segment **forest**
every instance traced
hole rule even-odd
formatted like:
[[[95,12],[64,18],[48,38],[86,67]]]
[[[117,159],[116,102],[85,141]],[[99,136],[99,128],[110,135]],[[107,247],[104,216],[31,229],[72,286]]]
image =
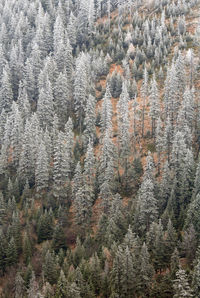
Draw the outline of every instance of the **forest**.
[[[179,298],[200,297],[200,0],[0,0],[0,298],[11,298]]]

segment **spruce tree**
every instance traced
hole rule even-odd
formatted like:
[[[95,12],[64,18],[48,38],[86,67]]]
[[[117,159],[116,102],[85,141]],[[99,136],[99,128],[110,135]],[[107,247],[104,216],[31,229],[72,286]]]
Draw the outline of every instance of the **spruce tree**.
[[[41,141],[41,143],[38,149],[38,155],[36,163],[35,176],[36,188],[38,192],[47,189],[49,180],[49,167],[48,163],[49,163],[48,159],[45,145],[43,141]]]
[[[147,99],[149,91],[148,80],[148,73],[146,67],[145,67],[143,75],[143,80],[141,88],[141,94],[143,99],[142,100],[142,117],[141,126],[142,138],[144,135],[144,127],[145,115],[145,111],[147,103]]]
[[[175,293],[173,297],[175,298],[184,297],[188,297],[186,298],[193,297],[193,294],[191,289],[189,285],[186,273],[183,269],[179,268],[179,269],[176,274],[176,279],[174,281],[174,285],[173,285]]]

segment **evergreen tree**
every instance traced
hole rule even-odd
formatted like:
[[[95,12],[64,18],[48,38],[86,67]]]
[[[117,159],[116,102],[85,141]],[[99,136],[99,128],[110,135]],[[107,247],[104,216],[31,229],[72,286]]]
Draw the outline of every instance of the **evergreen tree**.
[[[193,294],[188,282],[187,276],[184,270],[180,268],[179,269],[176,274],[176,279],[174,281],[174,289],[175,293],[173,297],[175,298],[184,297],[193,297]]]
[[[96,140],[96,125],[95,127],[96,120],[95,103],[95,98],[91,95],[90,94],[87,100],[85,115],[84,124],[85,129],[84,132],[85,142],[87,146],[89,142],[90,140],[93,144]]]
[[[139,283],[138,287],[139,293],[145,293],[146,296],[150,295],[149,294],[152,283],[152,279],[153,277],[154,271],[153,267],[150,262],[150,258],[147,247],[145,243],[143,243],[143,245],[141,249],[140,258],[141,261],[139,278]]]
[[[25,284],[23,279],[20,273],[21,272],[17,272],[15,279],[15,296],[13,297],[18,298],[23,298],[25,294]]]
[[[53,285],[54,284],[57,282],[58,276],[58,265],[56,261],[55,255],[48,250],[45,256],[43,267],[43,272],[44,276],[49,283]]]
[[[89,143],[88,146],[87,152],[84,165],[84,175],[85,181],[91,190],[92,191],[94,190],[95,176],[96,169],[95,168],[95,157],[93,151],[92,143]]]
[[[128,104],[129,98],[126,81],[123,83],[122,92],[117,106],[118,110],[118,125],[119,133],[120,153],[120,157],[122,161],[122,163],[121,164],[124,170],[124,180],[127,181],[127,177],[129,165],[130,147],[130,136],[129,129],[130,125],[129,120],[129,115]],[[127,189],[127,184],[129,184],[125,182],[125,189]]]
[[[101,119],[101,128],[103,132],[107,129],[111,127],[112,127],[112,111],[111,98],[110,87],[108,83],[106,87],[106,92],[104,97],[103,100],[102,106]]]
[[[93,201],[91,189],[87,185],[83,185],[77,192],[75,196],[74,205],[75,203],[76,217],[76,221],[78,224],[87,225],[88,225],[90,221],[91,213],[92,201]]]
[[[12,266],[12,265],[16,264],[17,260],[17,250],[14,238],[12,237],[8,244],[8,246],[6,252],[6,262],[8,266]]]
[[[33,270],[32,272],[32,276],[30,280],[29,287],[27,293],[28,291],[28,298],[39,298],[40,296],[39,290],[39,286],[36,280],[35,275]]]
[[[57,285],[57,289],[56,293],[57,297],[61,298],[68,297],[67,293],[68,294],[67,280],[65,276],[63,271],[61,269],[60,274]]]
[[[175,248],[173,254],[172,253],[170,264],[171,276],[175,278],[176,277],[176,273],[179,269],[180,265],[180,258],[179,253],[177,249],[178,248]]]
[[[0,111],[1,113],[3,109],[7,112],[9,112],[11,109],[11,107],[13,99],[13,95],[11,83],[10,74],[10,70],[8,64],[6,64],[3,70],[3,73],[1,82],[0,97]]]
[[[23,253],[25,260],[25,261],[27,265],[30,261],[30,259],[32,255],[32,244],[28,233],[26,231],[24,236],[23,243]]]
[[[149,101],[150,103],[150,114],[152,121],[152,136],[156,135],[155,134],[156,125],[156,121],[158,120],[160,110],[159,105],[159,101],[158,90],[157,83],[155,78],[155,74],[154,74],[150,87]]]
[[[87,64],[87,58],[85,54],[81,53],[78,57],[76,63],[75,77],[74,86],[74,98],[75,102],[74,105],[78,123],[80,133],[81,132],[82,132],[83,121],[85,113],[85,107],[87,99],[88,93],[88,76],[86,62]]]
[[[57,252],[61,249],[66,249],[66,241],[65,237],[66,237],[62,226],[60,225],[56,225],[55,229],[54,230],[52,242],[52,247],[55,251],[56,252]]]
[[[54,109],[53,102],[53,93],[51,84],[49,80],[47,80],[45,89],[40,89],[37,107],[37,111],[38,117],[42,126],[43,127],[45,128],[51,126],[53,121],[53,113]]]
[[[197,265],[195,265],[192,278],[192,284],[193,294],[195,298],[199,296],[200,290],[200,262],[198,258],[196,264]]]
[[[154,186],[152,181],[148,178],[143,181],[139,190],[138,199],[137,211],[135,221],[135,225],[138,225],[139,230],[142,234],[149,230],[150,226],[150,225],[157,217],[158,212],[157,209],[157,202],[154,196]]]
[[[199,238],[200,234],[199,225],[199,218],[198,213],[199,215],[200,201],[200,196],[198,193],[197,195],[191,203],[190,202],[189,208],[187,213],[187,217],[186,221],[187,225],[193,224],[191,225],[193,225],[198,238]]]
[[[59,118],[59,121],[61,128],[64,122],[65,123],[71,109],[72,108],[70,102],[70,88],[66,72],[62,73],[61,72],[55,82],[54,93],[55,101],[54,101],[56,112]]]
[[[149,90],[147,89],[149,89],[148,82],[148,73],[146,67],[145,67],[143,75],[143,80],[141,90],[141,94],[143,99],[142,104],[142,128],[141,126],[142,130],[142,138],[144,135],[144,126],[145,116],[145,112],[147,101],[148,94]]]
[[[35,177],[36,187],[38,192],[44,190],[45,188],[46,190],[48,186],[49,176],[49,170],[48,159],[45,145],[43,141],[41,141],[41,143],[38,149],[38,157],[36,162]]]

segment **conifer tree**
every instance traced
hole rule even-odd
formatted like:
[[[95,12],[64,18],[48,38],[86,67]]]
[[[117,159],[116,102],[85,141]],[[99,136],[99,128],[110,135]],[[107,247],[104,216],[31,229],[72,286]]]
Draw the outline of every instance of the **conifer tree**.
[[[148,94],[149,90],[148,81],[148,73],[146,67],[145,67],[143,75],[143,80],[141,90],[141,94],[143,99],[142,104],[142,122],[141,120],[142,124],[140,125],[142,125],[141,130],[142,128],[142,138],[144,135],[144,126],[145,116],[145,112],[147,101]]]
[[[49,177],[49,170],[48,159],[45,145],[43,141],[41,141],[41,143],[38,149],[38,157],[36,162],[35,177],[36,187],[38,192],[43,190],[47,189],[48,185]]]
[[[184,297],[193,297],[193,294],[188,282],[187,276],[184,270],[180,268],[179,269],[176,274],[176,279],[174,281],[174,289],[175,293],[173,297],[175,298]]]
[[[70,91],[69,88],[69,84],[66,72],[62,73],[61,72],[56,80],[54,90],[55,103],[55,107],[57,114],[59,118],[60,125],[62,128],[63,122],[64,124],[69,114],[70,108],[71,110],[70,103],[69,95]]]
[[[3,70],[2,81],[1,79],[0,97],[0,111],[1,113],[3,109],[7,112],[9,112],[10,111],[13,99],[13,94],[11,84],[10,74],[10,70],[8,64],[6,64]]]
[[[39,93],[38,103],[37,108],[38,117],[42,126],[43,127],[45,128],[51,126],[53,121],[53,112],[54,108],[53,103],[53,93],[51,84],[49,80],[47,80],[45,89],[42,88]]]
[[[118,110],[118,125],[119,133],[120,153],[120,157],[122,161],[122,163],[121,164],[124,170],[124,180],[127,181],[127,177],[129,165],[130,147],[130,136],[129,129],[130,125],[129,120],[129,115],[128,104],[129,98],[126,81],[123,83],[122,92],[117,106]],[[125,189],[127,189],[127,184],[125,181]]]
[[[89,142],[84,165],[84,175],[85,181],[91,190],[92,191],[94,190],[95,176],[96,169],[95,164],[95,158],[93,150],[92,143],[90,143]]]
[[[17,272],[15,279],[15,295],[14,297],[16,298],[20,298],[24,297],[25,293],[25,283],[20,273],[21,272]]]
[[[57,282],[58,276],[58,265],[55,258],[55,254],[52,253],[48,250],[45,256],[45,258],[43,266],[43,272],[44,276],[49,283],[53,285],[54,284]]]
[[[91,190],[87,184],[85,184],[77,191],[74,202],[76,211],[76,222],[79,224],[85,225],[87,226],[89,224],[91,215],[91,208],[93,200],[92,194]]]
[[[107,129],[111,127],[112,125],[112,111],[111,98],[110,87],[108,83],[106,87],[106,91],[105,95],[103,99],[102,107],[101,118],[101,128],[103,132]]]
[[[198,258],[196,264],[197,265],[195,265],[193,273],[192,284],[193,294],[195,298],[198,297],[198,296],[200,292],[200,262]]]
[[[150,107],[150,114],[152,121],[152,136],[156,135],[155,134],[156,125],[156,121],[158,120],[160,110],[159,105],[159,101],[158,90],[157,83],[155,78],[155,74],[154,74],[150,87],[149,97]]]
[[[139,191],[138,197],[137,214],[136,219],[137,217],[137,224],[135,221],[135,224],[139,226],[138,227],[139,230],[142,234],[149,230],[150,226],[151,223],[156,220],[158,213],[157,206],[157,202],[154,195],[154,185],[152,181],[148,178],[146,178],[142,183],[140,188]]]
[[[8,244],[8,246],[6,252],[6,262],[8,266],[12,266],[12,265],[16,264],[17,260],[17,250],[15,242],[14,237],[12,237]]]
[[[96,120],[95,103],[95,98],[91,95],[90,94],[87,100],[85,116],[84,123],[85,131],[84,129],[84,134],[86,146],[87,146],[89,142],[90,140],[93,144],[95,142],[96,138],[96,125],[95,127]]]
[[[28,291],[28,298],[39,298],[40,296],[39,290],[39,286],[36,280],[35,275],[33,270],[32,272],[32,276],[30,280],[29,287],[27,293]]]
[[[75,75],[74,88],[74,101],[75,99],[74,105],[78,123],[80,133],[81,132],[82,132],[83,121],[85,112],[85,106],[88,94],[88,78],[86,62],[87,62],[87,58],[85,54],[81,53],[78,57],[76,63]]]
[[[150,262],[150,257],[148,251],[148,249],[145,243],[143,243],[143,245],[141,249],[140,258],[141,262],[140,269],[139,282],[138,289],[139,287],[139,292],[145,293],[146,296],[150,295],[149,294],[152,283],[152,279],[153,277],[154,271],[153,267]]]

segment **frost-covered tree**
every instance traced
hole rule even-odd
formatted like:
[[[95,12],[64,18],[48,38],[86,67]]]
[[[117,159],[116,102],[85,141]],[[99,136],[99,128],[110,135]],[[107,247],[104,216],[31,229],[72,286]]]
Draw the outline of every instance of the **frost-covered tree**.
[[[85,115],[84,124],[85,130],[84,128],[84,132],[85,142],[87,146],[90,141],[93,143],[95,142],[96,136],[96,119],[95,102],[95,98],[91,95],[90,94],[87,100]]]
[[[10,111],[13,99],[12,84],[11,86],[10,70],[8,64],[6,64],[3,70],[2,78],[1,82],[0,95],[0,111],[4,110],[3,109],[7,112],[9,112]]]
[[[77,224],[86,225],[86,226],[89,224],[91,216],[91,208],[93,200],[92,194],[91,190],[87,184],[85,184],[76,192],[74,202],[75,208],[76,214],[75,212],[76,218],[76,220]]]
[[[86,62],[87,64],[87,59],[86,55],[82,52],[78,57],[76,63],[75,75],[74,88],[74,106],[76,113],[79,129],[81,133],[82,131],[83,121],[85,113],[85,107],[87,99],[88,93],[88,80],[87,67]]]
[[[53,102],[54,100],[53,96],[53,92],[51,84],[49,80],[47,78],[46,87],[45,89],[42,88],[39,92],[39,96],[37,106],[37,111],[38,117],[43,128],[45,128],[51,126],[53,121],[54,106]]]
[[[152,136],[156,135],[155,134],[156,124],[156,120],[157,122],[160,113],[159,100],[158,90],[157,83],[155,78],[155,74],[154,74],[150,87],[149,97],[150,107],[150,114],[152,121]]]
[[[111,127],[112,125],[112,109],[111,98],[110,87],[108,83],[106,87],[106,91],[105,95],[103,99],[102,107],[101,118],[101,127],[103,132],[107,129]]]
[[[174,281],[174,289],[175,293],[173,297],[175,298],[184,297],[193,297],[192,289],[190,287],[186,273],[183,269],[180,268],[177,272],[176,275],[176,279]]]
[[[41,141],[41,143],[38,149],[38,155],[36,163],[35,174],[35,179],[36,187],[38,192],[42,190],[47,189],[49,180],[49,162],[47,154],[46,147],[43,141]]]
[[[61,72],[56,80],[54,90],[54,97],[55,99],[54,104],[56,111],[57,115],[59,119],[60,126],[63,126],[64,122],[65,123],[70,111],[71,111],[71,105],[69,91],[70,93],[69,84],[66,72],[62,73]]]
[[[144,129],[145,113],[146,106],[147,104],[147,100],[149,92],[148,75],[148,73],[146,67],[145,67],[143,75],[143,80],[141,88],[142,102],[142,116],[141,125],[142,125],[141,129],[142,133],[142,138],[144,135]]]
[[[85,181],[91,190],[91,192],[94,188],[95,178],[96,169],[95,162],[95,157],[94,155],[92,143],[90,142],[88,145],[86,156],[84,163],[84,175]]]
[[[122,92],[119,99],[117,107],[118,111],[118,120],[119,140],[119,146],[120,158],[122,162],[121,164],[124,170],[124,174],[126,180],[127,178],[127,174],[129,165],[130,147],[130,138],[129,127],[130,129],[129,112],[128,105],[129,97],[127,88],[127,84],[124,82],[122,89]]]
[[[157,207],[157,201],[154,195],[154,185],[151,179],[147,177],[142,183],[141,186],[139,190],[137,208],[137,215],[135,220],[136,220],[135,224],[138,225],[138,228],[141,233],[143,233],[149,230],[151,223],[157,219],[158,212]]]

